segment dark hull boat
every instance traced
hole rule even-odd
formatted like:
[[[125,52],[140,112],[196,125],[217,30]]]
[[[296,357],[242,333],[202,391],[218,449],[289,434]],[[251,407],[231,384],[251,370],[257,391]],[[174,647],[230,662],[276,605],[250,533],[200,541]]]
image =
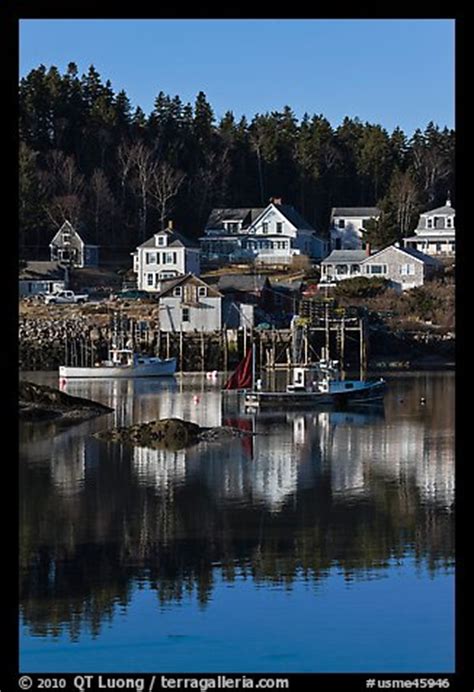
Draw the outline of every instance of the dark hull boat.
[[[328,391],[309,391],[305,390],[279,391],[263,391],[253,390],[245,392],[245,406],[249,408],[265,409],[312,408],[327,406],[338,408],[344,408],[351,405],[374,405],[382,403],[386,388],[386,382],[381,379],[376,381],[339,381],[330,384],[339,385],[336,390],[330,386]]]
[[[255,380],[255,363],[254,348],[245,355],[245,356],[225,385],[225,389],[236,389],[242,392],[245,398],[245,407],[251,409],[293,409],[327,407],[342,409],[352,405],[376,405],[382,403],[386,388],[386,382],[381,378],[374,381],[341,379],[337,361],[324,360],[311,364],[299,364],[292,367],[292,381],[284,391],[261,390],[261,380]]]

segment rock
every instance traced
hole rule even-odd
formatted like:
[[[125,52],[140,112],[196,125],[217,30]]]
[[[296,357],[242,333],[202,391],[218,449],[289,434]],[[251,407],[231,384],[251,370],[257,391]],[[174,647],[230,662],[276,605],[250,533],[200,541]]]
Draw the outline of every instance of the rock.
[[[78,422],[113,411],[110,407],[88,399],[72,396],[51,387],[40,385],[26,381],[19,381],[19,416],[22,421],[37,421],[57,419],[72,422]]]
[[[107,441],[126,443],[136,446],[155,448],[164,448],[176,450],[193,445],[199,442],[219,442],[248,433],[229,427],[204,428],[194,423],[174,418],[133,425],[127,428],[121,427],[95,433],[95,437]]]

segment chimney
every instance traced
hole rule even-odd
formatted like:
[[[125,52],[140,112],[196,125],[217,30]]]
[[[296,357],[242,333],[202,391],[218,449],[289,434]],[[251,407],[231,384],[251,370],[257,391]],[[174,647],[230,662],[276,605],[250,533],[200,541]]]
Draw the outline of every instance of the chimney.
[[[168,220],[168,230],[172,230],[173,228],[173,222],[172,220]]]
[[[272,203],[276,205],[281,205],[282,203],[282,199],[280,198],[275,197],[271,197],[270,199],[270,203]]]
[[[371,245],[368,241],[365,245],[365,253],[367,257],[370,256],[371,252]]]

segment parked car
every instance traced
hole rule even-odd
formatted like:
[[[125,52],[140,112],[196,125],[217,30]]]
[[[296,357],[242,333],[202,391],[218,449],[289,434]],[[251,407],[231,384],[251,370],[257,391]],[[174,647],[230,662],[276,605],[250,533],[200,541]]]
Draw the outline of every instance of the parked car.
[[[76,294],[71,290],[62,290],[45,296],[44,301],[47,304],[78,304],[85,303],[90,297],[86,294]]]

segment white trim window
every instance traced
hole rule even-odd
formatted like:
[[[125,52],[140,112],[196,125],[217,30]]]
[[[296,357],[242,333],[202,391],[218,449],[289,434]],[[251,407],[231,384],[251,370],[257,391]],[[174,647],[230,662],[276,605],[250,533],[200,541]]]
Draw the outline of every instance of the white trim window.
[[[190,312],[189,308],[185,307],[183,307],[182,310],[182,322],[189,322],[190,320]]]
[[[162,235],[158,235],[160,236],[157,236],[157,244],[160,246],[165,246],[166,244],[166,236]]]
[[[279,221],[277,221],[276,224],[276,233],[278,234],[282,234],[283,232],[283,222]]]
[[[182,287],[180,286],[176,286],[173,292],[174,296],[181,297],[182,295]]]
[[[146,252],[145,255],[145,263],[149,265],[150,264],[154,264],[156,263],[157,255],[156,253],[150,252]]]
[[[427,228],[432,229],[433,227],[433,218],[429,217],[427,219]]]
[[[207,287],[203,286],[198,286],[198,296],[201,297],[206,297],[207,295]]]
[[[446,228],[450,228],[449,229],[453,228],[453,218],[451,217],[447,217],[446,220]]]
[[[149,287],[153,287],[154,283],[154,274],[152,273],[148,273],[147,276],[147,286]]]
[[[268,222],[262,222],[262,233],[267,234],[268,232]]]
[[[370,264],[368,265],[367,266],[368,274],[378,276],[387,274],[387,265],[385,264]]]
[[[415,275],[415,265],[411,263],[405,263],[407,264],[402,264],[400,268],[400,273],[403,275]]]

